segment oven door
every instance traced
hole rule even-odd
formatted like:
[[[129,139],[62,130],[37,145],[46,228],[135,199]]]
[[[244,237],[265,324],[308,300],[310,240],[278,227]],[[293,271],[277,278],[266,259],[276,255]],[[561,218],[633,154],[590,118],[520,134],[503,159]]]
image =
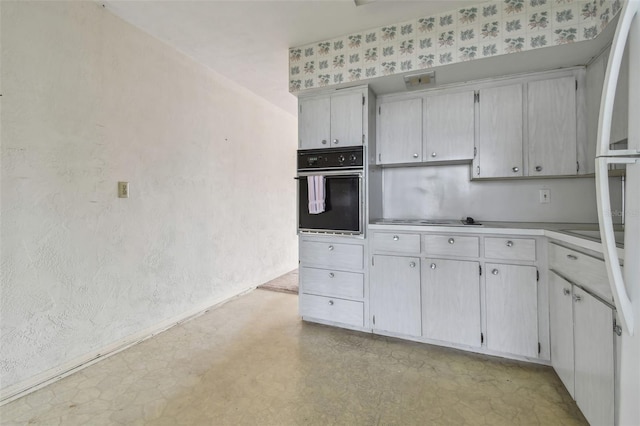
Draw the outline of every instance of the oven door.
[[[328,233],[356,235],[363,233],[363,175],[362,170],[356,171],[317,171],[298,174],[298,232]],[[318,214],[309,214],[308,185],[307,176],[320,175],[325,176],[325,212]]]

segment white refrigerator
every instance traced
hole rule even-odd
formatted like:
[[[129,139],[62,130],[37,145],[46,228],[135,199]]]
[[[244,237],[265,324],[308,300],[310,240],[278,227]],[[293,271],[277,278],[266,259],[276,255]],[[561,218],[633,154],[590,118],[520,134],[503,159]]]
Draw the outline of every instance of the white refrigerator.
[[[600,109],[596,166],[596,178],[599,222],[605,262],[617,312],[617,322],[623,328],[619,343],[618,370],[616,386],[616,424],[621,425],[640,425],[640,12],[640,0],[628,0],[622,8],[612,45],[606,72]],[[629,65],[628,145],[625,149],[612,149],[610,137],[613,107],[617,81],[625,45],[628,45]],[[624,202],[624,269],[619,266],[613,229],[612,211],[609,199],[608,170],[610,165],[626,166]]]

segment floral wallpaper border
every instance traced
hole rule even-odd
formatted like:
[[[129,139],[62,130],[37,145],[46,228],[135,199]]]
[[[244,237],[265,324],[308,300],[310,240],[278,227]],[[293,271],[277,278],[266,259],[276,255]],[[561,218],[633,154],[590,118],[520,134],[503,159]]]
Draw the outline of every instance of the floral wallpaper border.
[[[621,9],[622,0],[493,0],[476,5],[453,10],[436,15],[423,17],[289,49],[289,91],[293,93],[315,88],[362,80],[481,58],[594,39]]]

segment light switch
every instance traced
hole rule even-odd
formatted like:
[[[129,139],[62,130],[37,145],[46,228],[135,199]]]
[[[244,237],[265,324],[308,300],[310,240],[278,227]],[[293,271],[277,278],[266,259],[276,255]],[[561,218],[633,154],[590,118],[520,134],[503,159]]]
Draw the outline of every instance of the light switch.
[[[121,198],[129,198],[129,183],[127,182],[118,182],[118,197]]]

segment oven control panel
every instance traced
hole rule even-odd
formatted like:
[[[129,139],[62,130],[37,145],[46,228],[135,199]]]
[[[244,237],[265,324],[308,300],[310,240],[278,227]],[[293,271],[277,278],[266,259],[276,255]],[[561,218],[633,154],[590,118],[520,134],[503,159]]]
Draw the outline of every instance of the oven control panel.
[[[364,152],[363,147],[350,147],[352,148],[336,149],[335,148],[329,149],[298,150],[297,166],[298,170],[332,169],[349,168],[362,168],[364,163]]]

